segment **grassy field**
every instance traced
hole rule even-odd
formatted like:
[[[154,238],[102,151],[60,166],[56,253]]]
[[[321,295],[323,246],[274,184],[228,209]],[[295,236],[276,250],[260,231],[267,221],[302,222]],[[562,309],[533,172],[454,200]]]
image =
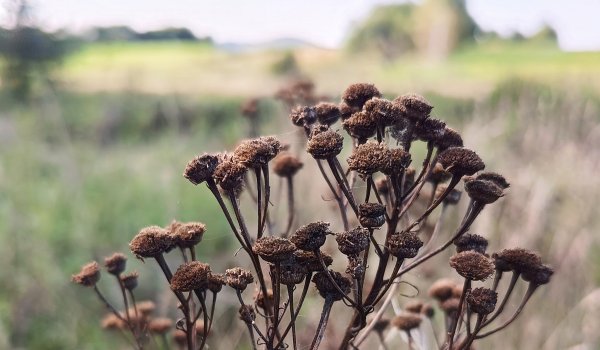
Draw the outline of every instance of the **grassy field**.
[[[127,243],[139,228],[152,224],[165,225],[173,219],[206,221],[209,230],[198,254],[220,267],[230,265],[236,250],[216,205],[205,188],[191,186],[181,175],[185,163],[198,152],[226,150],[247,134],[248,125],[239,112],[239,104],[248,96],[271,96],[290,76],[274,75],[271,67],[285,55],[277,51],[231,54],[203,45],[170,43],[136,44],[91,44],[67,59],[57,76],[60,89],[47,89],[26,106],[16,104],[4,93],[0,94],[0,215],[0,286],[0,349],[86,349],[127,348],[127,344],[99,329],[98,320],[104,309],[88,292],[70,284],[69,277],[86,261],[100,258],[115,250],[127,252]],[[318,92],[337,97],[349,82],[371,81],[390,94],[423,91],[436,107],[434,111],[463,133],[467,146],[478,150],[491,170],[504,173],[512,183],[510,194],[498,206],[481,217],[474,229],[491,237],[491,249],[516,245],[538,248],[558,270],[554,283],[536,297],[527,314],[510,328],[509,337],[494,337],[482,348],[546,349],[599,348],[598,332],[600,268],[597,256],[599,221],[594,205],[600,193],[598,175],[600,155],[600,53],[564,53],[547,44],[491,43],[465,48],[442,62],[408,56],[390,63],[371,56],[349,56],[342,52],[310,48],[295,53],[300,69],[315,81]],[[270,98],[264,102],[261,129],[301,148],[284,108]],[[155,278],[154,265],[130,260],[131,267],[142,272],[140,299],[158,299],[160,314],[175,308],[163,283]],[[303,203],[305,219],[310,220],[320,203]],[[416,281],[427,280],[429,273],[408,276]],[[222,307],[227,310],[235,308],[225,300]],[[109,296],[116,297],[116,290],[107,289]],[[303,179],[307,187],[315,181]]]

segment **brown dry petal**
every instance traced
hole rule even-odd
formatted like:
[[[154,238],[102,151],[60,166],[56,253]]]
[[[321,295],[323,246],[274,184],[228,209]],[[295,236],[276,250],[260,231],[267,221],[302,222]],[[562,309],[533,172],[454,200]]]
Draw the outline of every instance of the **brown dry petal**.
[[[359,221],[361,226],[369,228],[377,228],[382,226],[385,222],[385,216],[386,208],[384,205],[377,203],[361,203],[359,206]]]
[[[124,288],[125,288],[130,291],[131,291],[137,287],[139,274],[136,271],[120,276],[120,279],[123,284]]]
[[[530,270],[523,272],[522,276],[523,280],[527,281],[535,285],[543,285],[549,283],[553,274],[554,274],[554,270],[551,266],[541,264],[534,268]]]
[[[200,289],[206,288],[208,283],[208,277],[210,274],[210,265],[196,261],[192,261],[181,265],[173,275],[170,284],[173,291],[185,292]]]
[[[446,128],[446,123],[438,119],[432,118],[428,118],[417,122],[413,130],[413,136],[417,139],[419,139],[425,142],[432,142],[434,143],[439,140],[444,136]]]
[[[409,331],[419,327],[422,321],[422,316],[411,313],[405,313],[407,314],[402,314],[395,317],[391,320],[392,325],[403,331]]]
[[[316,113],[319,123],[327,125],[331,125],[335,123],[340,117],[340,111],[337,105],[332,103],[326,102],[321,102],[315,106]]]
[[[475,251],[479,253],[484,254],[488,246],[488,240],[481,236],[476,234],[472,234],[468,233],[469,234],[464,234],[457,238],[453,242],[456,247],[456,252],[459,253],[465,251]]]
[[[503,189],[495,184],[494,182],[486,180],[480,180],[476,179],[474,180],[470,180],[465,182],[464,186],[465,190],[471,199],[478,202],[486,204],[490,204],[494,202],[503,196]]]
[[[399,106],[395,104],[388,100],[380,98],[373,98],[364,104],[363,110],[368,114],[370,118],[376,121],[378,125],[385,126],[390,126],[396,124],[401,121],[402,117],[402,112]]]
[[[301,227],[290,237],[290,241],[299,249],[307,251],[314,251],[319,249],[326,241],[326,236],[332,234],[329,228],[330,224],[331,223],[319,221],[317,222],[310,223]]]
[[[101,275],[99,266],[97,262],[93,261],[83,266],[78,274],[72,275],[71,280],[75,283],[83,286],[90,287],[94,287],[99,280]]]
[[[456,270],[458,274],[467,279],[477,281],[482,281],[491,276],[494,272],[494,265],[491,259],[480,253],[473,251],[466,251],[456,254],[450,258],[450,266]]]
[[[375,135],[377,126],[376,121],[371,118],[367,113],[360,111],[353,114],[342,123],[343,128],[347,131],[349,135],[358,139],[365,140]]]
[[[316,111],[314,107],[302,106],[297,106],[291,111],[290,118],[293,124],[300,127],[307,126],[312,124],[317,121],[317,116]]]
[[[358,108],[363,108],[363,105],[369,100],[374,97],[380,97],[381,95],[378,89],[373,84],[365,83],[358,83],[350,85],[343,93],[342,96],[343,103],[344,102],[350,106]]]
[[[264,260],[268,262],[275,263],[280,262],[289,258],[290,254],[294,252],[296,248],[290,240],[285,238],[272,236],[265,236],[256,240],[256,241],[251,249]]]
[[[385,145],[374,142],[368,142],[357,146],[347,160],[350,170],[356,171],[362,175],[370,175],[383,169],[386,165],[389,159],[389,150]]]
[[[201,242],[203,235],[205,231],[205,224],[198,222],[190,222],[179,225],[173,235],[173,236],[177,245],[181,248],[190,248]]]
[[[132,240],[129,244],[130,251],[139,258],[149,258],[158,256],[164,252],[168,252],[173,247],[175,242],[165,229],[157,226],[152,226],[141,229],[139,232]]]
[[[484,180],[493,182],[496,185],[502,189],[506,189],[510,187],[510,185],[506,179],[501,175],[497,173],[493,172],[483,172],[479,174],[478,174],[476,178],[478,180]]]
[[[243,187],[244,176],[245,176],[247,169],[244,165],[238,163],[231,160],[223,160],[217,167],[214,173],[214,178],[216,182],[224,191],[228,192],[232,192],[235,194],[239,194]]]
[[[321,130],[315,129],[307,145],[307,152],[311,154],[316,159],[328,159],[337,156],[341,151],[343,147],[343,136],[332,130]]]
[[[247,285],[253,283],[254,279],[250,272],[239,267],[235,267],[231,269],[227,269],[225,273],[226,281],[227,285],[237,290],[242,291],[246,289]]]
[[[479,171],[483,170],[485,168],[485,164],[475,152],[469,149],[460,147],[451,147],[439,154],[438,158],[438,162],[441,163],[445,170],[455,175],[472,175]]]
[[[428,117],[433,107],[423,96],[411,93],[397,97],[393,102],[397,104],[401,109],[405,117],[410,119],[416,121],[424,119]]]
[[[222,286],[226,284],[226,278],[224,274],[220,273],[212,273],[208,276],[208,280],[207,289],[214,293],[217,293],[221,291],[222,287]]]
[[[388,154],[388,158],[385,163],[381,170],[384,174],[389,175],[396,175],[400,173],[402,169],[406,169],[411,162],[411,154],[407,152],[400,148],[389,150]]]
[[[386,243],[387,246],[391,254],[399,259],[413,258],[417,255],[419,250],[423,245],[423,243],[416,234],[412,233],[395,233],[397,234],[390,235]]]
[[[453,288],[457,285],[455,282],[449,279],[440,279],[433,283],[429,289],[428,293],[430,297],[442,302],[452,297],[453,292]]]
[[[331,298],[335,301],[337,300],[341,300],[343,297],[336,288],[331,282],[325,271],[322,271],[315,274],[312,280],[320,294],[324,298]],[[346,295],[350,293],[352,281],[338,272],[330,270],[330,273],[333,279],[339,287],[342,292]]]
[[[297,263],[304,266],[308,272],[316,272],[323,271],[323,265],[318,258],[314,252],[305,251],[299,250],[294,251],[294,258]],[[333,262],[333,258],[329,255],[323,252],[319,252],[326,266],[330,266]]]
[[[446,126],[443,135],[434,142],[434,143],[438,148],[441,151],[451,147],[463,147],[463,141],[461,135],[455,130],[451,128]]]
[[[184,177],[189,180],[192,184],[197,185],[212,178],[214,172],[219,162],[218,156],[209,154],[204,154],[194,158],[187,164],[183,174]]]
[[[521,248],[512,248],[510,249],[505,249],[492,255],[496,269],[503,272],[512,271],[519,273],[524,273],[533,270],[542,264],[540,255],[536,252]]]
[[[369,232],[367,229],[360,227],[355,228],[355,229],[336,234],[336,241],[338,244],[338,248],[342,254],[349,255],[353,255],[361,252],[365,250],[369,245],[370,240],[369,237]]]
[[[288,152],[281,152],[274,158],[273,163],[273,171],[279,176],[284,177],[293,176],[303,167],[303,163],[297,157],[292,154]]]
[[[110,256],[105,258],[105,267],[109,273],[118,276],[124,271],[126,267],[126,263],[127,259],[125,255],[121,253],[114,253]]]
[[[497,301],[497,293],[491,289],[485,288],[479,287],[481,288],[476,288],[470,291],[467,296],[466,299],[467,304],[472,312],[482,315],[487,315],[494,311]]]
[[[121,319],[115,315],[113,314],[107,314],[101,321],[101,326],[103,329],[112,330],[120,330],[125,328],[126,327],[126,323]]]

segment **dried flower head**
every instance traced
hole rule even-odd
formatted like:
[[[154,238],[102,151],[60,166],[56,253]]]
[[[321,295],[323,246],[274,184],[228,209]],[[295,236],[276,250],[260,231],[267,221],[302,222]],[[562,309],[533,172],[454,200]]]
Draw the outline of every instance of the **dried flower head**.
[[[266,292],[266,297],[265,299],[265,295],[261,289],[258,290],[254,297],[256,306],[264,310],[267,308],[267,305],[273,305],[274,301],[274,297],[273,290],[269,288]]]
[[[491,259],[480,253],[473,251],[464,251],[454,255],[450,259],[450,266],[456,270],[458,274],[459,274],[465,278],[476,281],[481,281],[486,279],[494,273],[494,265]]]
[[[204,154],[194,158],[188,162],[184,171],[183,176],[191,182],[192,184],[197,185],[210,179],[211,179],[216,168],[219,163],[219,157],[215,155],[208,154]]]
[[[139,274],[135,271],[132,272],[128,274],[125,274],[121,275],[120,278],[121,282],[126,289],[130,291],[134,290],[137,287]]]
[[[415,313],[419,314],[422,310],[424,305],[423,301],[419,300],[411,300],[404,305],[404,310],[411,313]]]
[[[377,127],[376,121],[369,115],[363,111],[359,111],[354,113],[349,117],[344,120],[342,124],[343,128],[348,132],[348,134],[360,140],[365,140],[375,135]]]
[[[379,333],[383,332],[390,324],[391,320],[387,318],[381,318],[378,320],[373,325],[373,330]]]
[[[341,119],[344,121],[349,118],[355,113],[360,112],[361,108],[353,107],[344,102],[341,102],[338,107],[340,112]]]
[[[114,253],[109,257],[105,257],[105,265],[107,272],[116,276],[120,275],[124,271],[126,267],[126,263],[127,259],[125,255],[121,253]]]
[[[205,231],[205,224],[198,222],[189,222],[178,225],[175,231],[171,233],[174,239],[176,244],[181,248],[190,248],[201,242],[203,235]]]
[[[397,104],[402,111],[404,116],[412,121],[416,121],[424,119],[428,117],[433,107],[423,96],[415,94],[405,94],[396,98],[393,102]]]
[[[438,183],[444,182],[448,180],[452,177],[452,174],[444,170],[444,168],[440,163],[436,163],[434,167],[432,169],[428,177],[427,176],[427,180],[435,184],[440,184]]]
[[[365,83],[357,83],[351,85],[343,92],[342,97],[343,102],[351,106],[358,108],[363,108],[363,106],[366,102],[374,97],[380,97],[381,95],[378,89],[373,84]]]
[[[431,304],[427,303],[425,303],[422,308],[421,310],[421,314],[429,318],[432,318],[435,314],[435,310]]]
[[[254,282],[254,278],[250,272],[239,267],[235,267],[231,269],[227,269],[225,273],[226,281],[227,285],[237,290],[242,291],[246,289],[247,285]]]
[[[164,252],[167,252],[173,248],[175,242],[165,229],[158,226],[150,226],[142,229],[139,232],[132,240],[129,244],[129,247],[133,254],[140,258],[151,258],[160,255]]]
[[[347,160],[350,170],[356,171],[362,175],[370,175],[382,169],[387,163],[389,159],[389,150],[385,145],[374,142],[368,142],[357,146]]]
[[[257,98],[251,98],[247,100],[242,104],[240,109],[243,116],[247,117],[249,119],[256,119],[258,116],[259,108],[259,101],[261,101]]]
[[[457,312],[460,302],[460,298],[454,297],[452,297],[440,303],[440,307],[446,314],[451,315]]]
[[[320,294],[324,298],[330,298],[334,300],[340,300],[344,297],[339,292],[335,286],[331,282],[325,271],[322,271],[315,274],[312,280]],[[330,270],[330,273],[334,281],[343,293],[346,295],[350,292],[352,282],[348,278],[337,272]]]
[[[522,276],[523,280],[527,281],[534,285],[538,286],[543,285],[549,283],[551,278],[554,273],[554,269],[547,265],[541,264],[536,267],[530,270],[523,272]]]
[[[542,264],[540,255],[536,252],[530,250],[519,248],[513,248],[509,249],[504,249],[497,253],[492,254],[492,256],[496,269],[503,272],[510,271],[514,271],[518,273],[524,273],[535,270],[539,266]]]
[[[393,318],[391,322],[393,326],[394,326],[401,330],[405,331],[409,331],[419,327],[422,321],[422,316],[412,313],[404,313],[406,314],[401,314]]]
[[[245,304],[241,306],[240,307],[238,311],[240,319],[244,322],[248,324],[252,324],[254,322],[256,318],[256,314],[253,307],[250,305]]]
[[[413,132],[414,137],[421,140],[425,142],[430,142],[435,143],[443,137],[445,133],[446,123],[438,119],[432,118],[427,118],[417,122],[414,127]]]
[[[462,138],[459,133],[450,127],[446,126],[443,135],[435,140],[433,145],[436,145],[440,151],[442,151],[451,147],[463,147],[463,142]]]
[[[78,274],[72,275],[71,280],[75,283],[84,286],[89,287],[94,287],[99,280],[101,275],[99,266],[97,262],[93,261],[83,266]]]
[[[489,314],[494,311],[497,301],[497,293],[493,290],[486,288],[480,287],[472,290],[467,294],[466,301],[471,311],[477,314],[484,315]]]
[[[110,330],[118,330],[125,329],[126,327],[126,323],[122,319],[111,313],[112,314],[107,314],[101,321],[101,326],[103,329]]]
[[[324,130],[319,128],[315,128],[307,145],[307,152],[311,154],[316,159],[327,159],[332,158],[339,154],[343,147],[343,136],[332,130]]]
[[[232,192],[235,194],[239,194],[243,187],[243,182],[247,169],[244,165],[236,162],[230,159],[224,159],[216,168],[214,174],[214,179],[219,186],[226,192]]]
[[[463,251],[475,251],[479,253],[484,254],[488,246],[488,240],[481,236],[480,235],[467,233],[460,236],[453,242],[456,247],[457,254]]]
[[[281,152],[274,158],[273,163],[273,170],[278,176],[285,177],[293,176],[303,167],[303,163],[297,157],[292,154],[288,152]]]
[[[222,287],[222,286],[226,284],[226,278],[224,274],[220,273],[212,273],[208,275],[207,289],[214,293],[217,293],[221,291]]]
[[[365,250],[369,245],[370,240],[369,237],[369,232],[366,228],[358,227],[351,230],[336,234],[336,241],[338,244],[338,248],[342,254],[347,255],[352,255],[357,254]]]
[[[301,264],[297,264],[293,259],[289,259],[287,263],[281,264],[280,269],[279,281],[281,284],[290,286],[301,283],[308,272],[305,266]],[[273,271],[274,274],[274,268]]]
[[[160,335],[168,333],[169,331],[173,326],[173,322],[171,319],[167,318],[155,318],[150,321],[148,325],[148,328],[151,333],[158,334]]]
[[[493,181],[473,179],[466,181],[464,186],[465,190],[471,199],[478,202],[486,204],[490,204],[494,202],[504,195],[503,193],[503,189],[495,184]]]
[[[364,274],[365,272],[365,265],[361,258],[356,255],[350,255],[348,258],[349,262],[346,268],[346,273],[352,277],[352,279],[356,280],[360,280]]]
[[[271,136],[266,137],[261,137],[243,141],[235,150],[233,154],[233,161],[241,164],[247,167],[254,168],[258,168],[272,160],[279,152],[281,147],[280,141]]]
[[[390,254],[400,259],[414,258],[418,253],[419,249],[423,246],[423,243],[415,233],[404,232],[406,233],[396,233],[389,236],[387,240],[386,245],[390,252]]]
[[[256,240],[252,248],[252,250],[267,262],[276,263],[286,260],[296,249],[293,243],[289,239],[280,237],[270,236],[265,236]]]
[[[330,224],[331,223],[319,221],[317,222],[310,223],[299,228],[290,238],[290,240],[298,249],[308,251],[314,251],[319,249],[326,241],[326,236],[332,234],[329,228]]]
[[[143,301],[136,303],[136,307],[139,312],[143,317],[147,317],[151,315],[154,311],[156,309],[156,305],[153,301],[145,300],[147,301]],[[134,310],[131,311],[135,312]]]
[[[374,228],[381,227],[385,223],[385,219],[386,207],[379,203],[361,203],[359,206],[359,220],[360,224],[364,227],[370,228]]]
[[[208,277],[211,271],[209,265],[198,261],[190,261],[192,262],[185,263],[178,267],[171,280],[170,284],[173,291],[185,292],[200,289],[206,289],[208,282]]]
[[[439,279],[431,285],[428,292],[429,296],[441,302],[442,302],[452,297],[453,289],[456,284],[455,282],[449,279]]]
[[[318,272],[324,270],[323,265],[317,256],[314,252],[305,251],[301,250],[296,250],[293,254],[295,262],[302,265],[306,268],[307,272]],[[320,252],[321,257],[325,265],[326,266],[330,266],[334,260],[330,255],[323,252]]]
[[[290,115],[290,119],[294,125],[302,127],[303,126],[307,126],[313,124],[317,119],[316,109],[314,107],[302,106],[298,106],[293,108]]]
[[[378,98],[374,97],[365,103],[363,109],[370,117],[372,119],[376,121],[378,125],[385,126],[390,126],[395,124],[399,122],[402,118],[402,112],[399,107],[399,106],[386,99]]]
[[[337,105],[332,103],[326,102],[321,102],[315,106],[316,116],[317,114],[317,119],[321,124],[330,125],[334,124],[340,117],[340,111]]]
[[[401,148],[397,148],[389,150],[387,159],[381,170],[384,174],[389,175],[395,175],[400,174],[401,170],[407,168],[411,162],[411,154],[405,151]]]
[[[467,148],[455,147],[451,147],[440,153],[438,157],[438,161],[443,166],[445,170],[455,175],[472,175],[479,171],[483,170],[485,168],[485,164],[475,152]]]
[[[494,172],[482,172],[476,176],[476,180],[481,180],[490,181],[502,189],[506,189],[510,187],[510,185],[504,176]]]

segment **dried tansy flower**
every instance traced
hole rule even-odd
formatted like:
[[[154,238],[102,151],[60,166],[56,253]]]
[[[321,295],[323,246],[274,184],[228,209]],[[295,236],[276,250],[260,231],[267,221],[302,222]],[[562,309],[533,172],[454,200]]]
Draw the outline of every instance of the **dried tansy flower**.
[[[281,146],[280,142],[275,137],[260,137],[260,138],[243,141],[235,150],[233,154],[233,161],[240,163],[247,167],[254,168],[260,167],[270,161],[279,153]]]
[[[510,185],[503,175],[493,172],[482,172],[476,176],[476,180],[484,180],[493,182],[496,185],[502,189],[506,189],[510,187]]]
[[[350,85],[343,93],[342,96],[343,103],[344,102],[350,106],[358,108],[363,108],[363,105],[369,100],[374,97],[380,97],[381,95],[379,91],[373,84],[365,83],[358,83]]]
[[[108,272],[116,276],[120,275],[124,271],[126,267],[126,263],[127,259],[126,256],[121,253],[114,253],[109,257],[105,258],[105,266]]]
[[[387,159],[381,169],[382,172],[387,175],[395,175],[400,174],[401,170],[407,168],[411,162],[411,156],[409,152],[407,152],[400,148],[398,148],[389,150]]]
[[[269,288],[266,292],[266,298],[265,295],[260,288],[254,297],[256,306],[264,310],[267,308],[267,305],[273,305],[274,301],[274,297],[273,290]]]
[[[399,122],[402,118],[402,112],[399,106],[385,99],[375,97],[371,99],[364,104],[363,110],[369,115],[371,119],[375,120],[379,125],[384,126],[390,126],[395,124]]]
[[[472,290],[467,294],[466,301],[471,311],[477,314],[484,315],[489,314],[494,311],[497,301],[497,293],[491,289],[480,287]]]
[[[330,125],[334,124],[340,117],[340,111],[337,105],[332,103],[326,102],[321,102],[315,106],[315,108],[317,119],[321,124]]]
[[[226,278],[224,274],[220,273],[210,273],[208,277],[207,289],[214,293],[217,293],[221,291],[222,287],[222,286],[226,284]]]
[[[148,328],[151,333],[158,334],[165,334],[169,332],[169,331],[173,326],[173,322],[171,319],[167,318],[155,318],[150,321],[148,325]]]
[[[149,258],[158,256],[164,252],[168,252],[174,245],[174,240],[165,229],[157,226],[152,226],[141,229],[139,232],[132,240],[129,245],[131,251],[139,258]]]
[[[185,292],[200,289],[206,289],[208,282],[208,277],[210,274],[210,265],[197,261],[190,261],[192,262],[185,263],[180,266],[173,275],[171,282],[171,289],[174,291]]]
[[[486,279],[494,273],[494,265],[491,260],[482,254],[474,251],[462,251],[464,252],[458,253],[450,258],[450,266],[456,270],[464,278],[476,281],[481,281]]]
[[[323,265],[320,260],[314,252],[305,251],[301,250],[297,250],[293,253],[296,263],[303,265],[306,268],[307,272],[318,272],[324,270]],[[333,258],[329,255],[323,252],[319,252],[325,266],[329,266],[333,263]]]
[[[377,129],[377,125],[375,120],[369,115],[362,111],[360,111],[353,114],[342,123],[343,127],[351,136],[356,138],[360,140],[365,140],[375,135]]]
[[[537,267],[542,264],[541,258],[539,254],[530,250],[519,248],[512,248],[510,249],[504,249],[501,251],[492,255],[496,269],[503,272],[510,271],[514,271],[518,273],[522,273],[534,270]]]
[[[290,237],[290,241],[299,249],[307,251],[314,251],[319,249],[326,241],[326,236],[332,234],[329,228],[330,224],[331,223],[319,221],[317,222],[310,223],[301,227]]]
[[[462,138],[458,132],[451,128],[446,126],[443,135],[435,140],[434,143],[438,148],[441,151],[451,147],[463,147],[463,142]]]
[[[427,118],[433,108],[432,106],[423,96],[415,94],[405,94],[396,98],[393,102],[398,104],[403,113],[405,117],[413,121],[418,121]]]
[[[126,274],[120,276],[120,279],[123,285],[127,290],[131,291],[137,287],[139,274],[137,272],[133,271],[132,273]]]
[[[441,302],[440,307],[445,313],[450,315],[457,312],[460,302],[460,298],[456,297],[453,297]]]
[[[438,119],[432,118],[427,118],[416,123],[413,130],[413,134],[416,138],[421,140],[425,142],[430,142],[434,143],[439,140],[444,136],[446,128],[446,123]]]
[[[478,202],[486,204],[490,204],[494,202],[504,195],[503,193],[503,189],[491,181],[474,179],[475,180],[466,181],[464,186],[465,190],[471,199]]]
[[[343,147],[343,137],[335,131],[327,129],[326,131],[315,129],[307,145],[307,152],[311,154],[316,159],[327,159],[332,158],[339,154]]]
[[[336,234],[336,240],[338,244],[338,248],[342,254],[349,255],[353,255],[361,252],[365,250],[369,245],[369,232],[366,228],[358,227],[351,230]]]
[[[341,300],[343,296],[338,290],[331,281],[324,270],[315,274],[312,280],[320,294],[324,298],[330,298],[334,300]],[[351,287],[351,282],[349,279],[338,272],[332,271],[330,269],[330,273],[334,281],[343,293],[346,295],[350,293]]]
[[[112,314],[108,314],[101,320],[101,324],[102,328],[109,330],[118,330],[125,329],[126,327],[126,322],[125,322],[121,319],[115,315],[111,313]]]
[[[284,177],[293,176],[302,168],[303,164],[297,157],[288,152],[281,152],[274,158],[273,163],[273,171],[279,176]]]
[[[258,239],[253,245],[252,250],[264,260],[268,262],[275,263],[288,259],[290,256],[296,249],[293,243],[288,239],[280,237],[270,236],[265,236]]]
[[[462,176],[463,175],[472,175],[479,171],[483,170],[485,168],[485,164],[475,152],[466,148],[458,147],[451,147],[440,153],[438,157],[438,161],[444,168],[444,170],[456,175]]]
[[[226,281],[227,285],[237,290],[245,290],[248,284],[253,283],[254,279],[250,272],[239,267],[235,267],[231,269],[227,269],[225,273]]]
[[[307,273],[307,270],[305,266],[295,263],[292,258],[289,263],[285,263],[281,265],[280,269],[279,282],[284,285],[293,285],[301,283],[304,279]]]
[[[405,331],[409,331],[419,327],[422,321],[422,316],[412,313],[407,313],[405,314],[401,314],[393,318],[391,322],[393,326],[394,326],[401,330]]]
[[[228,159],[223,161],[219,164],[215,170],[214,174],[214,178],[216,182],[224,191],[231,192],[237,194],[242,191],[243,185],[243,180],[247,170],[245,166],[241,164]]]
[[[203,235],[205,231],[205,224],[198,222],[190,222],[178,225],[177,229],[172,234],[177,245],[181,248],[190,248],[201,242]]]
[[[467,233],[469,234],[464,234],[457,238],[453,242],[456,247],[457,253],[470,250],[475,251],[484,255],[488,245],[488,240],[481,236],[476,234],[471,234]]]
[[[100,278],[100,269],[98,263],[94,261],[87,264],[83,266],[78,274],[72,275],[71,280],[75,283],[84,286],[88,287],[92,287],[96,285]]]
[[[538,286],[543,285],[549,283],[554,272],[553,268],[547,265],[541,264],[534,268],[523,272],[522,276],[523,280],[527,281],[534,285]]]
[[[416,234],[407,232],[405,233],[397,233],[390,235],[386,243],[391,255],[395,256],[399,259],[414,258],[418,254],[418,250],[423,246],[423,243]]]
[[[252,324],[255,320],[256,319],[256,315],[254,310],[252,306],[247,304],[240,306],[240,307],[238,311],[240,319],[244,322],[248,324]]]
[[[192,159],[186,166],[183,176],[191,182],[192,184],[197,185],[210,179],[211,179],[214,172],[216,168],[219,163],[219,158],[215,155],[207,154],[203,154]]]
[[[353,152],[348,159],[349,169],[357,172],[362,175],[370,175],[382,169],[388,161],[389,157],[389,151],[385,145],[374,142],[367,142],[367,143],[359,145]]]
[[[370,228],[374,228],[381,227],[385,222],[385,216],[386,208],[384,205],[377,203],[361,203],[359,206],[359,220],[360,224],[364,227]]]
[[[293,109],[290,115],[291,120],[294,125],[302,127],[303,126],[307,126],[312,124],[317,121],[317,116],[316,111],[314,107],[302,106],[298,106]]]

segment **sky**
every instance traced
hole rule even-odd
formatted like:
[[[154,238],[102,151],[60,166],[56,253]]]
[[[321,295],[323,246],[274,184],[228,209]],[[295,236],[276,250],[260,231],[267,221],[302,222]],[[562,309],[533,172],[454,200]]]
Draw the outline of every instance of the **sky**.
[[[368,14],[371,9],[377,5],[404,2],[400,0],[307,0],[301,1],[281,0],[39,0],[30,0],[36,23],[50,30],[64,28],[76,31],[82,31],[93,26],[128,25],[137,30],[149,30],[172,26],[189,28],[198,36],[211,36],[216,42],[258,43],[284,37],[298,38],[321,46],[334,48],[342,45],[350,29]],[[600,0],[467,0],[467,9],[483,29],[497,32],[505,36],[518,32],[527,35],[535,34],[546,22],[557,31],[560,47],[566,50],[600,50]],[[3,0],[5,5],[0,12],[0,25],[10,25],[11,20],[5,8],[16,0]]]

